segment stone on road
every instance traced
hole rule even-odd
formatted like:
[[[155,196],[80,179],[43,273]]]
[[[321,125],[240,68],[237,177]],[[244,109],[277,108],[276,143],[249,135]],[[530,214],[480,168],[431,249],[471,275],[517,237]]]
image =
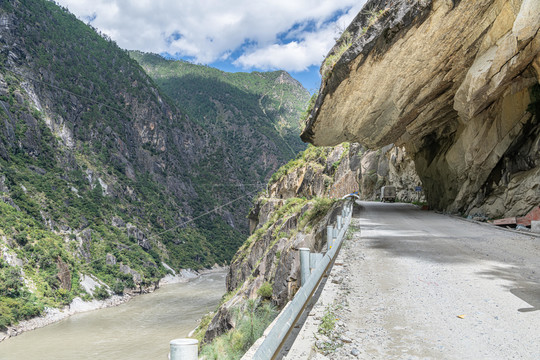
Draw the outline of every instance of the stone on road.
[[[353,232],[341,251],[330,278],[341,278],[341,282],[328,281],[313,315],[306,323],[287,358],[302,353],[307,355],[303,358],[316,358],[314,349],[306,351],[305,346],[316,334],[322,313],[332,303],[341,326],[336,331],[345,333],[352,343],[336,341],[335,350],[324,352],[326,357],[340,359],[540,359],[540,237],[501,230],[491,226],[421,210],[412,205],[362,202],[355,212],[351,225]]]

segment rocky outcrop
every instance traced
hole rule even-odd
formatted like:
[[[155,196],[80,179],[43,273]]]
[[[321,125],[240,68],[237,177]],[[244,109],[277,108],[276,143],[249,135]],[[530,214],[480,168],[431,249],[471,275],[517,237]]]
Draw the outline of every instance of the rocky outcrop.
[[[273,204],[270,206],[263,206],[258,215],[263,219],[269,219],[264,223],[259,223],[255,232],[238,252],[232,262],[227,277],[227,288],[230,296],[228,300],[221,305],[207,328],[204,340],[208,342],[235,326],[233,312],[242,306],[247,299],[255,299],[259,298],[258,289],[265,283],[270,283],[272,287],[271,301],[274,305],[281,309],[295,294],[300,286],[300,261],[298,248],[305,247],[310,248],[312,252],[321,252],[325,246],[325,237],[326,225],[334,220],[340,210],[341,202],[334,203],[330,200],[303,200],[299,198],[291,198],[287,200],[262,198],[258,200]],[[325,208],[319,216],[314,216],[313,209],[321,205]],[[299,225],[306,217],[312,219],[303,225]],[[264,210],[270,210],[269,214]]]
[[[316,145],[333,145],[345,141],[355,141],[375,150],[392,143],[404,148],[413,159],[430,204],[436,208],[467,213],[478,211],[490,217],[501,216],[530,208],[540,203],[538,141],[538,94],[540,62],[540,3],[536,0],[517,0],[445,1],[371,0],[349,26],[323,64],[323,85],[301,138]]]
[[[407,153],[406,148],[390,145],[378,150],[369,150],[358,144],[345,144],[339,146],[326,148],[318,150],[308,149],[297,163],[293,162],[279,180],[269,185],[268,190],[269,197],[283,199],[294,197],[302,197],[311,198],[317,196],[321,197],[340,198],[349,193],[358,192],[361,198],[367,200],[375,200],[379,198],[381,186],[392,185],[396,186],[398,199],[408,202],[424,200],[423,194],[416,194],[415,187],[423,185],[416,172],[414,162]],[[271,201],[263,204],[257,203],[249,216],[253,230],[256,219],[254,212],[260,213],[260,222],[265,223],[267,214],[275,207]]]
[[[313,252],[322,252],[326,247],[326,226],[334,221],[342,203],[337,200],[350,193],[359,192],[364,199],[376,199],[381,186],[392,184],[397,187],[399,199],[408,200],[421,200],[413,189],[421,183],[414,170],[414,165],[404,149],[390,146],[380,151],[369,151],[357,144],[344,144],[336,147],[320,148],[310,147],[278,171],[270,182],[266,193],[257,199],[248,217],[252,234],[236,254],[230,266],[227,278],[228,299],[219,308],[207,328],[205,341],[209,341],[235,326],[233,312],[244,304],[246,299],[255,299],[259,297],[258,290],[264,283],[270,283],[272,287],[271,302],[280,309],[293,297],[299,288],[300,268],[298,247],[308,247]]]
[[[129,223],[126,226],[128,236],[133,239],[136,240],[139,246],[146,250],[150,250],[152,247],[149,240],[147,238],[143,231],[142,231],[135,226]]]

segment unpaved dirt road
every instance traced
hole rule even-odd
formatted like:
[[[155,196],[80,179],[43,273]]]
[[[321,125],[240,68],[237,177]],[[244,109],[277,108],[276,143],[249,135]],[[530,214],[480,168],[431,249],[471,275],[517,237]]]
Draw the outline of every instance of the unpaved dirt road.
[[[300,333],[287,359],[540,359],[540,238],[497,229],[485,224],[480,224],[430,212],[422,211],[411,205],[361,202],[356,207],[351,225],[356,230],[349,235],[318,303]],[[337,350],[313,350],[329,339],[316,333],[324,311],[332,306],[335,310],[337,321],[335,327],[337,334],[332,341]]]

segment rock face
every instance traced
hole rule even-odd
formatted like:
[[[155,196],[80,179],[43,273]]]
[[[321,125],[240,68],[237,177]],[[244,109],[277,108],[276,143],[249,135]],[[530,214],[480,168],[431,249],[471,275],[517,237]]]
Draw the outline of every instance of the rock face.
[[[330,53],[323,66],[323,83],[317,100],[302,136],[303,140],[318,145],[333,145],[345,141],[356,141],[370,148],[379,148],[389,144],[403,145],[414,160],[430,204],[437,208],[466,213],[481,212],[488,216],[518,215],[540,202],[539,173],[540,169],[538,115],[540,60],[540,4],[537,0],[421,1],[397,1],[371,0],[355,19]]]
[[[287,171],[280,180],[270,184],[268,188],[269,196],[273,198],[286,199],[297,196],[310,198],[316,196],[322,197],[339,198],[349,193],[358,192],[361,198],[367,200],[375,200],[379,198],[381,186],[394,185],[397,191],[397,198],[403,201],[423,200],[423,194],[415,194],[415,187],[423,185],[416,172],[414,163],[404,148],[391,145],[375,151],[369,150],[358,144],[347,144],[321,150],[316,158],[312,155],[305,155],[307,162],[301,162]],[[274,206],[269,202],[262,205],[257,204],[254,208],[259,214],[258,206],[261,206],[259,221],[265,223],[267,214]],[[254,227],[253,223],[256,219],[252,212],[249,217],[252,220],[252,231]]]
[[[310,147],[278,171],[265,194],[258,198],[248,217],[252,234],[236,254],[231,263],[227,277],[227,287],[230,297],[218,310],[208,327],[204,341],[209,341],[235,326],[233,313],[247,300],[259,297],[258,290],[266,281],[272,285],[272,303],[280,309],[294,296],[299,287],[300,268],[298,247],[308,247],[313,252],[321,252],[326,246],[326,226],[335,220],[337,214],[341,209],[341,204],[327,198],[340,199],[345,195],[359,191],[362,198],[375,199],[381,186],[391,184],[397,187],[399,199],[417,200],[414,188],[420,181],[414,170],[413,162],[406,154],[404,149],[390,146],[380,151],[369,151],[357,144],[345,144],[330,148],[320,148]]]
[[[274,305],[281,308],[295,295],[300,286],[300,256],[298,248],[305,247],[310,248],[312,252],[321,252],[325,246],[325,237],[326,225],[335,220],[337,214],[341,209],[340,203],[335,203],[328,199],[320,199],[311,201],[299,198],[289,198],[288,200],[260,198],[258,202],[265,202],[271,206],[260,206],[261,211],[257,215],[266,222],[257,224],[257,229],[235,256],[231,264],[227,278],[227,289],[230,294],[230,299],[220,306],[205,332],[205,342],[210,341],[235,326],[233,313],[242,308],[245,300],[259,298],[258,290],[265,282],[270,283],[272,287],[271,301]],[[319,205],[325,209],[321,214],[315,215],[313,209]],[[313,215],[312,220],[301,226],[302,219],[306,217],[310,219]]]

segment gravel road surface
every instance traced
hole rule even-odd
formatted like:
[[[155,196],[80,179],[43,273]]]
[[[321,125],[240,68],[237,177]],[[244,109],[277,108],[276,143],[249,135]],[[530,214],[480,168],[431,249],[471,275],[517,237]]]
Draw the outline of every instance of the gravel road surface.
[[[418,209],[414,205],[362,202],[357,202],[347,241],[341,251],[323,293],[301,331],[286,359],[531,359],[540,359],[540,237],[501,230],[487,224],[482,224]],[[333,311],[336,320],[332,334],[322,335],[317,332],[325,312]]]

